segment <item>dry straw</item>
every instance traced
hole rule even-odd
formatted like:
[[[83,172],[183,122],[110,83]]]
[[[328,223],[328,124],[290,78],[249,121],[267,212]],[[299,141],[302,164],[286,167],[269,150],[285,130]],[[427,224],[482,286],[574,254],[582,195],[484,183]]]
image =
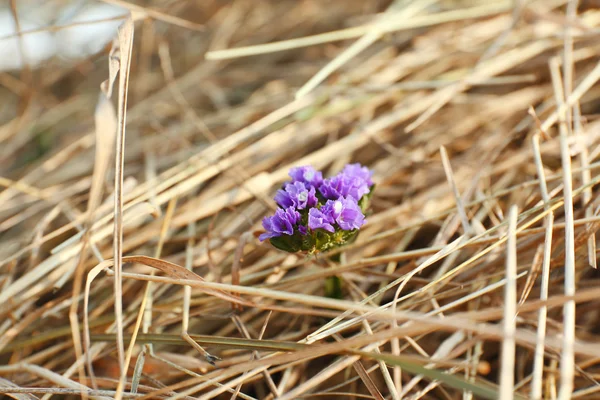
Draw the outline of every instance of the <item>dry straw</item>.
[[[599,322],[595,231],[600,222],[596,197],[600,150],[597,110],[600,48],[596,40],[600,16],[592,1],[556,0],[503,1],[405,0],[378,2],[348,1],[303,1],[169,2],[132,3],[104,0],[128,8],[134,16],[124,24],[110,50],[72,67],[56,61],[40,69],[0,75],[0,96],[6,105],[0,114],[0,393],[19,399],[50,398],[56,395],[87,398],[284,399],[319,398],[424,399],[598,398]],[[310,164],[331,175],[351,161],[370,166],[377,184],[370,215],[355,244],[313,257],[283,253],[258,240],[262,220],[276,205],[270,200],[292,166]],[[343,299],[324,297],[325,278],[336,275],[343,281]],[[329,261],[337,253],[341,263]]]

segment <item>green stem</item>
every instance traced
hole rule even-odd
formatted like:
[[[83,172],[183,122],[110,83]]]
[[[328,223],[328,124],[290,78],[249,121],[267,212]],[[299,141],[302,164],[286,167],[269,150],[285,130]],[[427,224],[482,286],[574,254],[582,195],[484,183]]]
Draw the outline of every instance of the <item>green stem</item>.
[[[325,293],[326,297],[338,299],[342,299],[342,282],[339,276],[331,276],[326,278],[325,285]]]
[[[342,279],[338,276],[331,276],[326,278],[325,285],[325,296],[329,298],[339,299],[343,299],[342,286]],[[340,264],[342,260],[342,252],[329,256],[329,260],[337,264]]]

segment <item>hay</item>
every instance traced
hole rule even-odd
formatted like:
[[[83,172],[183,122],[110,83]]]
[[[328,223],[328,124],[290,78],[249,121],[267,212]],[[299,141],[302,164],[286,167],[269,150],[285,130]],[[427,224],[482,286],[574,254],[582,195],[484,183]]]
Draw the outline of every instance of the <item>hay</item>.
[[[212,398],[275,399],[324,398],[424,399],[489,398],[597,398],[600,350],[595,231],[600,220],[595,192],[600,151],[597,114],[600,47],[595,43],[600,16],[592,1],[457,1],[443,0],[379,2],[345,1],[306,1],[158,2],[151,8],[110,0],[133,11],[135,19],[131,68],[126,55],[132,32],[120,31],[121,50],[103,53],[70,66],[56,60],[40,68],[1,74],[0,175],[0,393],[24,399],[61,395],[100,398]],[[310,164],[332,175],[350,161],[370,166],[377,184],[371,214],[356,242],[339,251],[341,262],[334,265],[324,253],[314,257],[285,254],[257,240],[263,216],[274,210],[273,194],[293,166]],[[343,279],[344,299],[324,298],[325,279],[337,275]]]

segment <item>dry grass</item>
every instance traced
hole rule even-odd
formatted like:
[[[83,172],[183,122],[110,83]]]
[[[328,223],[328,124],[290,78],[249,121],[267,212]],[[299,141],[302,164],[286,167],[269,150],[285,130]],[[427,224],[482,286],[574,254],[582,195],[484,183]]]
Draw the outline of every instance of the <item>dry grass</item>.
[[[55,62],[40,69],[0,75],[0,175],[0,393],[19,399],[49,398],[55,394],[90,398],[357,399],[470,399],[474,398],[593,399],[599,397],[600,321],[595,231],[600,221],[596,189],[600,150],[598,114],[600,66],[598,2],[566,0],[493,1],[481,0],[315,1],[175,1],[134,6],[134,31],[130,66],[127,53],[133,32],[120,31],[120,51],[108,52],[70,66]],[[273,211],[272,195],[292,166],[310,164],[330,174],[352,160],[372,167],[377,186],[372,213],[357,242],[342,250],[339,265],[327,258],[285,254],[257,240],[262,216]],[[325,277],[339,275],[344,283],[344,299],[324,298]]]

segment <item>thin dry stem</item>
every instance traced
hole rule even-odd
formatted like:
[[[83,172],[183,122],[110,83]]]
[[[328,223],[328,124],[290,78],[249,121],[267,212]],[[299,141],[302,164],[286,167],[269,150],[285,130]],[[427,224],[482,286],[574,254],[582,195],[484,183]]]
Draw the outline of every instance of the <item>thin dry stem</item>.
[[[516,205],[511,208],[508,216],[509,220],[506,265],[506,280],[504,300],[503,333],[502,352],[500,378],[500,386],[499,399],[504,400],[513,399],[514,395],[515,352],[515,343],[517,300],[516,285],[517,263],[517,252],[516,235],[518,210]]]

